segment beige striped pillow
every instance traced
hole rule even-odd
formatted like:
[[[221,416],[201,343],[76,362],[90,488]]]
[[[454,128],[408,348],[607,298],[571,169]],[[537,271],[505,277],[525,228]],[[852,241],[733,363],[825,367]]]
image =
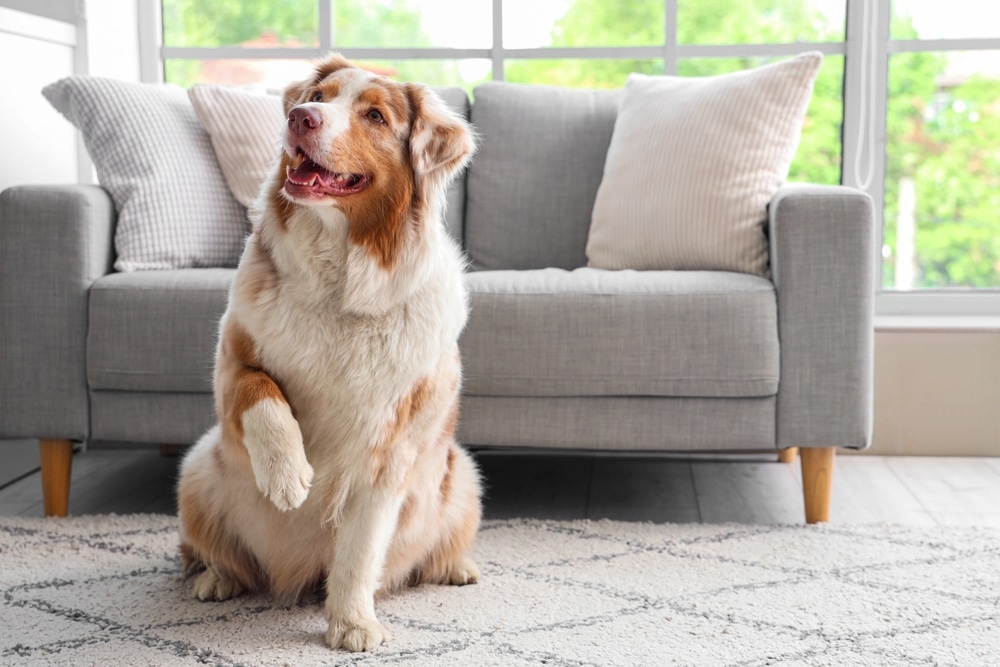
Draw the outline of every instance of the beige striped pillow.
[[[785,179],[799,142],[802,125],[822,56],[812,51],[783,62],[721,76],[698,78],[631,75],[627,81],[606,159],[603,177],[596,197],[586,250],[589,266],[610,269],[724,270],[768,276],[768,243],[765,231],[768,203]]]
[[[195,85],[187,93],[203,127],[210,135],[213,148],[226,181],[234,197],[247,208],[253,204],[263,183],[281,152],[281,134],[285,120],[281,97],[277,95],[251,93],[243,90],[212,85]]]

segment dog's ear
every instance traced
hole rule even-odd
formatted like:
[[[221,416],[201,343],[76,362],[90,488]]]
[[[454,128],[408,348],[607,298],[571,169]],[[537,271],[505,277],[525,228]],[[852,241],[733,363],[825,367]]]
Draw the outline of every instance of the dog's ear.
[[[412,111],[412,121],[409,142],[410,156],[414,171],[417,190],[422,199],[427,199],[438,187],[443,188],[470,160],[475,150],[475,139],[471,126],[448,107],[434,91],[424,84],[406,83],[405,87]]]
[[[290,84],[284,89],[283,98],[284,113],[287,117],[294,107],[304,102],[304,96],[307,90],[321,82],[336,71],[354,66],[340,54],[333,53],[317,63],[312,77],[303,81]]]

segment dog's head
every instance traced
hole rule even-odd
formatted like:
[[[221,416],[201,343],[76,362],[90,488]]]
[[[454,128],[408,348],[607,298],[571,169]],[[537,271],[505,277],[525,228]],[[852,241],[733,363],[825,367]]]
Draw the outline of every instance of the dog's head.
[[[281,167],[286,180],[281,187],[283,196],[299,205],[339,208],[353,225],[378,224],[381,217],[440,198],[452,177],[468,163],[475,146],[470,126],[449,109],[431,89],[421,84],[397,83],[352,65],[338,54],[318,63],[312,78],[288,86],[284,93],[284,107],[287,118]]]

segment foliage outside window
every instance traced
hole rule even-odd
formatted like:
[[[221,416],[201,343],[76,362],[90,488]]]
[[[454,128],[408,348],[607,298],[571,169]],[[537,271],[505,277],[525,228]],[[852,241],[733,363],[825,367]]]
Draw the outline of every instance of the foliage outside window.
[[[890,36],[919,50],[891,53],[888,64],[887,143],[884,195],[883,287],[896,290],[1000,287],[1000,50],[938,50],[936,39],[1000,37],[1000,8],[994,3],[973,3],[966,0],[944,3],[921,0],[895,0]]]
[[[854,55],[845,44],[847,7],[868,8],[862,0],[635,0],[624,2],[600,0],[344,0],[161,0],[165,80],[186,86],[202,82],[278,87],[308,72],[308,62],[325,44],[390,77],[439,85],[459,85],[469,90],[494,77],[513,82],[595,88],[621,88],[630,72],[708,76],[753,67],[818,47],[826,53],[789,180],[831,184],[842,183],[845,64]],[[876,109],[875,125],[886,129],[886,148],[883,186],[882,289],[997,288],[1000,279],[1000,9],[979,0],[892,0],[888,43],[888,97],[884,110]],[[987,49],[964,48],[966,39],[986,40]],[[948,50],[937,48],[937,39],[948,39]],[[494,30],[493,19],[499,14],[503,23]]]

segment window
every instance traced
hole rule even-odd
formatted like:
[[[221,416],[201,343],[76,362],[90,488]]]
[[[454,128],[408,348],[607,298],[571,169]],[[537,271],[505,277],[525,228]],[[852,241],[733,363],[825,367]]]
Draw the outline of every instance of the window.
[[[951,0],[947,3],[929,0],[894,0],[892,8],[888,62],[888,91],[886,113],[887,144],[884,189],[883,288],[889,290],[945,290],[1000,287],[1000,39],[991,39],[1000,36],[1000,6],[994,3]]]
[[[145,41],[146,78],[190,85],[199,81],[277,87],[306,74],[309,60],[332,49],[396,78],[467,88],[492,80],[600,88],[622,87],[629,72],[702,76],[748,68],[808,50],[820,50],[825,57],[789,180],[858,186],[873,194],[880,217],[880,253],[871,260],[882,268],[876,303],[879,314],[1000,313],[1000,226],[1000,6],[978,0],[654,0],[377,0],[143,0],[147,24],[161,25]]]

